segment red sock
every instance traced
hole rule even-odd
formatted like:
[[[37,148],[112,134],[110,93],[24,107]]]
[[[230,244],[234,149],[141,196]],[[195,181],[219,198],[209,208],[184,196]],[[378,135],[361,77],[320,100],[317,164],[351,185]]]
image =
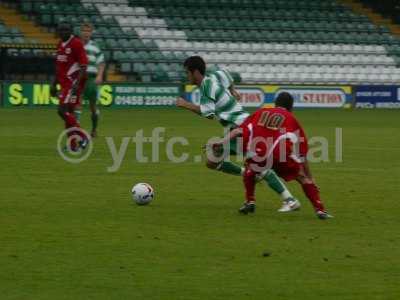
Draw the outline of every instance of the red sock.
[[[70,146],[70,150],[74,151],[77,150],[78,141],[77,141],[76,137],[72,137],[70,141],[69,148]]]
[[[252,170],[248,169],[246,169],[243,175],[243,181],[245,188],[246,192],[245,194],[247,203],[253,202],[254,204],[255,200],[255,175],[256,175]]]
[[[67,129],[73,127],[80,128],[80,125],[76,118],[74,114],[69,112],[67,112],[64,114],[65,118],[65,126]],[[78,130],[75,132],[70,132],[70,135],[72,135],[76,134],[80,136],[82,140],[87,139],[87,137],[82,130]]]
[[[315,210],[318,211],[325,211],[325,209],[320,198],[319,191],[316,185],[314,184],[303,184],[302,187],[305,194],[312,204]]]
[[[65,127],[67,128],[76,127],[80,127],[79,124],[76,119],[73,113],[67,112],[64,113],[65,121]]]

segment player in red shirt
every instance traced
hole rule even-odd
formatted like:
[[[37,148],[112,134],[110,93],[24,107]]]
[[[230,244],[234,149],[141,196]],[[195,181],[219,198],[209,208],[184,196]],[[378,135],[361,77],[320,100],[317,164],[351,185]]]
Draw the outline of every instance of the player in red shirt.
[[[246,203],[241,207],[239,211],[245,214],[255,211],[255,185],[258,178],[262,178],[266,171],[272,168],[278,175],[287,181],[295,180],[300,183],[305,194],[312,204],[319,219],[326,219],[331,217],[326,211],[321,201],[318,188],[313,178],[306,158],[308,150],[307,139],[303,129],[297,120],[291,112],[293,107],[293,98],[289,93],[283,92],[277,98],[275,102],[275,108],[263,108],[257,111],[246,119],[239,127],[235,129],[219,143],[213,145],[215,148],[226,143],[231,139],[242,136],[243,142],[243,151],[246,155],[245,170],[243,176],[243,180],[246,191]]]
[[[61,23],[58,27],[58,33],[61,40],[57,46],[56,61],[56,76],[51,88],[51,92],[52,96],[56,96],[57,92],[56,86],[60,83],[61,90],[58,96],[59,102],[58,115],[64,120],[66,129],[75,127],[80,128],[79,122],[74,113],[80,106],[80,98],[86,82],[86,69],[88,60],[84,46],[80,39],[76,37],[72,34],[72,28],[70,24],[66,23]],[[80,129],[75,132],[69,132],[70,136],[77,134],[81,137],[79,141],[72,139],[70,147],[72,151],[76,151],[80,148],[85,148],[88,142],[88,138]]]

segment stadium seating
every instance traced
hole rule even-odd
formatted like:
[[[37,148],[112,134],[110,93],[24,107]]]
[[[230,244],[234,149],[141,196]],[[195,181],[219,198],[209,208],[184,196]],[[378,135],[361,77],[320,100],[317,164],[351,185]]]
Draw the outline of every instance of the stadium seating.
[[[35,43],[38,41],[27,39],[26,39],[18,28],[14,27],[8,27],[0,20],[0,44],[22,44],[31,43]]]
[[[95,37],[103,46],[108,60],[116,62],[121,72],[128,74],[137,74],[142,80],[183,81],[182,62],[186,56],[197,54],[204,57],[209,64],[240,74],[244,83],[310,83],[333,84],[352,83],[390,84],[400,81],[398,65],[400,61],[400,42],[386,27],[373,24],[366,16],[359,15],[334,0],[185,0],[171,0],[167,2],[159,0],[117,0],[113,1],[93,0],[69,1],[68,5],[64,1],[20,1],[20,10],[34,16],[40,24],[53,28],[60,20],[68,20],[78,25],[84,21],[91,21],[96,27]]]

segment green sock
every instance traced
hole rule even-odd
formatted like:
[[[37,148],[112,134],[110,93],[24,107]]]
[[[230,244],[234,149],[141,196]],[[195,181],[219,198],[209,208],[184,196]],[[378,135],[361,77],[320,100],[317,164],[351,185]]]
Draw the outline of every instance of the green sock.
[[[81,117],[81,112],[82,114],[81,110],[75,110],[74,113],[74,115],[76,119],[78,122],[79,124]]]
[[[91,117],[92,125],[92,131],[96,131],[99,117],[100,111],[99,113],[99,109],[98,111],[97,109],[95,113],[92,113]]]
[[[218,170],[228,174],[239,176],[243,175],[242,174],[242,167],[241,167],[238,165],[231,163],[232,162],[223,161],[219,167]]]
[[[291,194],[288,190],[285,185],[279,178],[273,170],[269,170],[263,178],[267,183],[270,188],[279,194],[280,194],[283,199],[286,199],[293,196]]]

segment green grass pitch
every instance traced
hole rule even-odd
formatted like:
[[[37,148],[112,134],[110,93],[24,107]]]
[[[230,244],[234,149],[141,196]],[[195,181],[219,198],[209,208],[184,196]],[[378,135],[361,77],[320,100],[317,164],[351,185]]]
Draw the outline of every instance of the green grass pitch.
[[[326,136],[330,141],[329,158],[334,159],[334,127],[343,127],[343,163],[331,162],[312,164],[312,169],[322,192],[322,198],[334,219],[326,221],[316,219],[309,204],[295,182],[288,185],[303,204],[301,211],[289,214],[276,213],[281,200],[262,184],[257,187],[258,205],[256,215],[242,217],[236,212],[243,200],[242,179],[211,171],[192,159],[182,164],[169,163],[163,151],[159,163],[136,163],[134,143],[130,143],[119,171],[112,173],[106,172],[112,161],[105,137],[114,137],[119,148],[122,137],[132,136],[141,128],[148,137],[154,127],[166,127],[165,137],[182,136],[188,139],[190,146],[177,146],[176,155],[183,151],[196,155],[201,154],[201,147],[210,136],[221,135],[221,129],[217,123],[176,109],[156,109],[102,110],[99,136],[94,142],[94,151],[88,160],[78,165],[70,164],[60,158],[56,150],[56,139],[63,125],[53,109],[0,109],[0,299],[58,300],[63,299],[152,299],[173,300],[236,299],[309,300],[316,299],[335,300],[400,299],[400,204],[399,111],[302,110],[295,112],[309,134]],[[156,196],[152,205],[140,207],[131,202],[130,188],[136,182],[148,182],[155,188]],[[89,127],[89,115],[86,110],[83,116],[83,127]],[[145,152],[149,156],[152,150],[146,145]]]

